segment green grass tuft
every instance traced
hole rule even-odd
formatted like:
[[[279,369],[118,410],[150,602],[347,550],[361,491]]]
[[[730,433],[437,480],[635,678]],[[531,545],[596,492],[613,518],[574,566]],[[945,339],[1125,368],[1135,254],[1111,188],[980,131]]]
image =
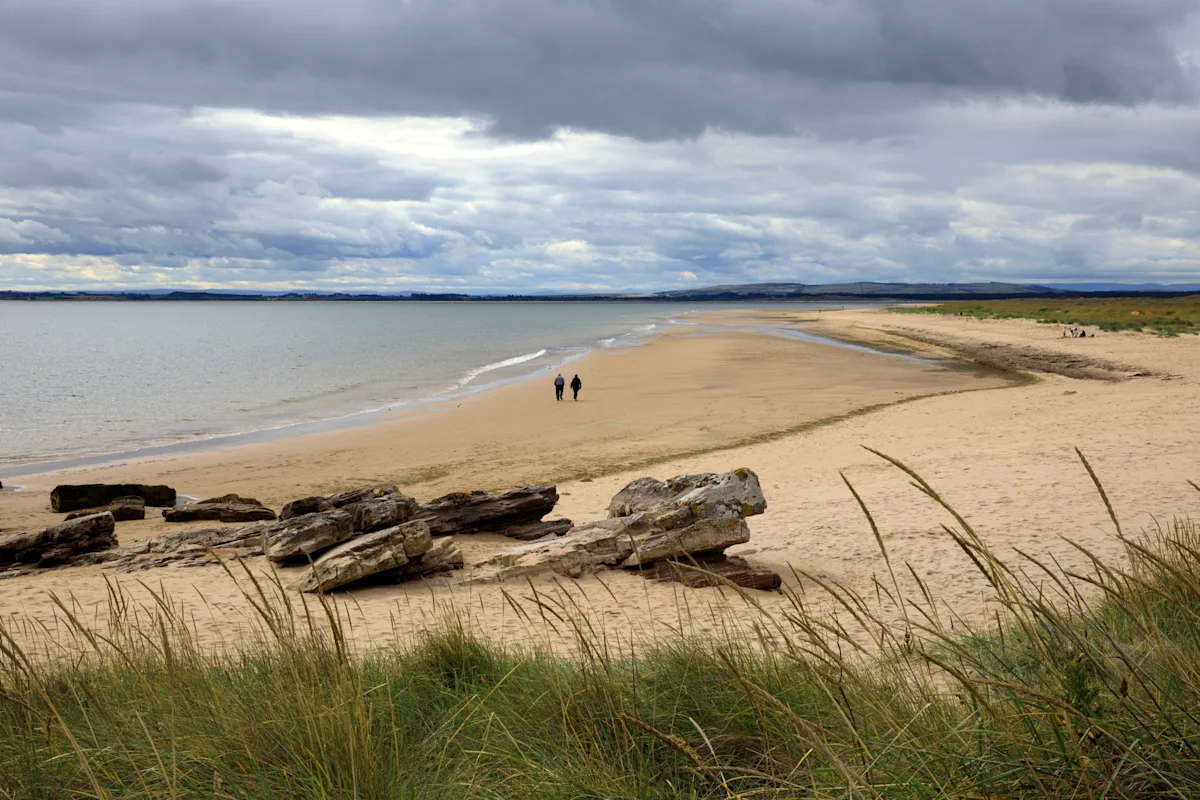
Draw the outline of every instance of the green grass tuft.
[[[1167,336],[1175,336],[1182,333],[1200,333],[1200,294],[1174,298],[1133,297],[1121,298],[1021,299],[978,301],[953,301],[934,306],[900,307],[892,309],[896,313],[958,315],[982,319],[1032,319],[1044,324],[1093,327],[1109,332],[1126,331],[1144,331]]]

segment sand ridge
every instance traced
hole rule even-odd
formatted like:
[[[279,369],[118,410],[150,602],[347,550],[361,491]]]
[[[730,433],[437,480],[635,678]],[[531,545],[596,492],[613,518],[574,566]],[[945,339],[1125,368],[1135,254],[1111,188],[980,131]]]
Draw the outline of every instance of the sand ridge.
[[[944,355],[967,346],[1005,346],[1058,359],[1119,366],[1118,380],[1095,380],[1044,372],[1018,385],[995,374],[925,368],[901,360],[742,332],[697,336],[680,331],[637,350],[597,354],[570,366],[585,379],[579,408],[555,408],[549,379],[481,394],[450,409],[363,429],[233,451],[56,476],[0,499],[3,528],[58,519],[44,512],[45,492],[52,483],[82,480],[162,479],[190,494],[242,491],[277,505],[293,496],[392,478],[421,499],[452,490],[561,479],[558,513],[579,520],[599,518],[612,495],[634,477],[749,467],[759,473],[769,504],[767,514],[751,519],[753,541],[730,551],[782,572],[789,590],[821,594],[805,574],[873,596],[873,581],[884,569],[876,544],[839,474],[851,479],[877,519],[894,563],[909,563],[961,621],[981,624],[991,615],[986,584],[939,526],[950,518],[863,444],[901,459],[933,483],[1002,555],[1054,553],[1065,566],[1082,566],[1082,556],[1059,538],[1069,536],[1103,557],[1120,559],[1122,549],[1073,447],[1088,454],[1128,531],[1195,509],[1200,497],[1184,480],[1200,478],[1193,451],[1200,436],[1200,409],[1194,400],[1200,376],[1200,337],[1163,338],[1130,333],[1064,340],[1053,326],[858,310],[821,314],[818,321],[778,312],[726,316],[712,321],[794,324],[829,335]],[[344,594],[341,605],[364,647],[408,640],[452,606],[486,634],[508,643],[564,639],[544,615],[515,613],[509,598],[527,603],[533,590],[586,609],[613,640],[642,641],[684,629],[707,634],[750,623],[744,604],[716,589],[693,590],[648,582],[631,573],[609,573],[576,581],[549,576],[521,586],[450,588],[443,579],[406,587],[372,587]],[[249,626],[246,605],[220,567],[158,570],[139,577],[188,604],[202,638],[215,643],[235,642]],[[0,608],[8,619],[57,626],[47,589],[73,597],[82,613],[101,616],[106,596],[105,576],[98,567],[0,581]],[[469,562],[508,542],[499,536],[459,537]],[[123,539],[158,534],[165,523],[149,521],[118,530]],[[787,602],[775,594],[756,597],[766,610],[782,615]],[[132,594],[146,591],[124,576]]]

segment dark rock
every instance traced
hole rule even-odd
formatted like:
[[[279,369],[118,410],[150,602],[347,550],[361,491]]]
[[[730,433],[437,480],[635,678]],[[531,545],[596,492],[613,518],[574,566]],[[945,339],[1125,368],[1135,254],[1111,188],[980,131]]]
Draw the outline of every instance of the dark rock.
[[[163,517],[168,522],[217,521],[229,523],[242,522],[251,522],[261,520],[276,520],[276,513],[270,509],[260,506],[246,505],[214,502],[214,503],[199,503],[163,510]]]
[[[233,493],[218,497],[197,501],[196,505],[209,504],[220,504],[247,505],[261,507],[264,505],[257,500],[252,498],[245,498]]]
[[[83,509],[107,506],[118,497],[135,496],[142,498],[146,505],[158,507],[173,507],[176,502],[176,493],[173,488],[163,485],[121,484],[88,484],[86,485],[59,485],[51,492],[51,506],[53,511],[61,513]]]
[[[558,520],[526,523],[505,527],[497,532],[507,537],[523,541],[534,541],[549,536],[561,536],[567,533],[573,526],[573,522],[567,518]]]
[[[391,573],[386,576],[396,582],[443,572],[462,569],[464,562],[463,554],[452,537],[443,537],[434,541],[428,551],[414,558],[410,558],[409,562]]]
[[[539,521],[552,510],[559,496],[554,485],[515,489],[495,494],[478,491],[450,494],[421,505],[414,518],[428,522],[433,535],[501,531],[506,528]]]
[[[313,554],[348,540],[355,535],[352,516],[344,510],[339,509],[321,514],[314,513],[296,517],[267,526],[262,533],[264,554],[273,561],[281,561]]]
[[[331,495],[326,498],[330,505],[337,508],[371,499],[375,499],[398,493],[399,489],[393,484],[368,488],[358,489]]]
[[[115,498],[108,507],[97,509],[91,509],[73,512],[66,516],[67,521],[94,514],[107,512],[112,514],[115,521],[145,520],[145,502],[141,497],[133,496]]]
[[[370,532],[395,526],[410,520],[419,508],[416,499],[397,493],[381,497],[365,500],[344,506],[340,510],[348,513],[352,516],[354,531],[359,532]]]
[[[279,516],[279,520],[285,520],[311,513],[319,513],[331,510],[335,508],[325,497],[313,496],[292,501],[284,506]]]
[[[323,592],[338,588],[378,573],[398,569],[408,564],[409,560],[428,551],[433,542],[428,525],[422,521],[415,521],[355,537],[333,548],[316,560],[311,567],[292,584],[291,588],[306,592]]]
[[[698,588],[724,584],[722,578],[744,588],[763,590],[778,590],[782,583],[781,576],[771,571],[753,566],[741,558],[722,555],[712,557],[699,557],[694,560],[678,561],[659,561],[642,572],[646,578],[659,582],[678,582],[691,588]]]
[[[764,513],[766,504],[757,475],[749,469],[742,468],[726,473],[710,473],[676,476],[664,482],[645,477],[631,482],[614,497],[609,506],[609,517],[622,517],[641,512],[674,509],[688,509],[694,519],[722,517],[744,517]]]
[[[42,529],[0,536],[0,565],[23,563],[34,564],[43,567],[63,563],[74,555],[109,548],[116,544],[115,523],[112,514],[106,512],[79,518]]]

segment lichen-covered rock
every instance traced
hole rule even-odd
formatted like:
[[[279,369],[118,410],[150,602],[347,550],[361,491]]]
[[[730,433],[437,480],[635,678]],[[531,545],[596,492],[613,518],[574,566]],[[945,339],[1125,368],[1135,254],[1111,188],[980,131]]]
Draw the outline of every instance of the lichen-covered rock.
[[[757,475],[749,469],[741,468],[727,473],[710,473],[678,476],[665,481],[643,478],[631,482],[614,497],[609,506],[609,517],[623,517],[642,512],[687,509],[693,519],[720,518],[741,518],[763,513],[767,506]]]
[[[0,565],[25,563],[45,567],[63,563],[75,555],[108,548],[116,545],[115,522],[111,513],[105,512],[79,518],[42,529],[9,534],[0,535]]]
[[[273,561],[280,561],[312,554],[341,543],[355,535],[351,514],[340,509],[321,514],[313,513],[274,523],[262,531],[264,554]]]
[[[478,491],[453,493],[420,505],[414,519],[426,520],[434,535],[462,534],[489,531],[501,531],[506,528],[539,521],[552,510],[558,499],[556,486],[547,485],[514,489],[494,494]]]
[[[305,592],[323,592],[338,588],[376,574],[401,568],[430,549],[433,542],[428,525],[422,521],[416,521],[358,536],[337,546],[318,558],[306,572],[292,584],[291,588]]]

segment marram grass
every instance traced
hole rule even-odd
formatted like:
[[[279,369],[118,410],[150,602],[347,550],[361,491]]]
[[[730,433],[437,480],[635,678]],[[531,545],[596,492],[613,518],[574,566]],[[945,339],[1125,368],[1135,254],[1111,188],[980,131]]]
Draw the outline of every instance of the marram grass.
[[[953,301],[935,305],[892,308],[898,313],[936,314],[991,319],[1029,319],[1050,325],[1095,327],[1108,332],[1127,331],[1144,331],[1166,336],[1174,336],[1184,333],[1200,333],[1200,293],[1172,298],[1148,297],[1082,298],[1027,298],[1003,300]]]
[[[1124,565],[1094,563],[1087,573],[1070,574],[1030,558],[1003,563],[921,476],[892,461],[951,516],[946,531],[987,578],[1005,612],[987,632],[950,632],[927,585],[903,601],[904,619],[879,619],[874,601],[826,584],[841,619],[815,615],[797,594],[783,619],[763,618],[758,639],[677,640],[633,656],[613,656],[582,619],[569,620],[580,639],[574,656],[490,646],[454,615],[414,647],[353,655],[333,602],[296,607],[277,584],[255,583],[248,597],[260,616],[260,635],[236,653],[197,647],[181,613],[163,596],[152,616],[131,613],[122,591],[113,588],[108,633],[102,637],[61,606],[64,619],[92,654],[77,660],[34,661],[8,630],[0,632],[0,796],[12,798],[612,798],[1200,798],[1200,530],[1187,520],[1139,537],[1121,535],[1130,557]],[[894,577],[878,582],[878,596],[894,600],[900,589]]]

